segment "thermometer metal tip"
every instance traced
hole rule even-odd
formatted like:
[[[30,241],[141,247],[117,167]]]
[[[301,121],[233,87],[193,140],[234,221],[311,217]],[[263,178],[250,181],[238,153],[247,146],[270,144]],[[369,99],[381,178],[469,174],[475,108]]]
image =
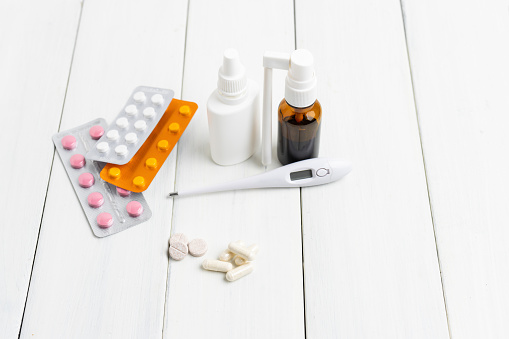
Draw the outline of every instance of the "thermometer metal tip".
[[[168,194],[168,197],[178,196],[178,192],[172,192]]]

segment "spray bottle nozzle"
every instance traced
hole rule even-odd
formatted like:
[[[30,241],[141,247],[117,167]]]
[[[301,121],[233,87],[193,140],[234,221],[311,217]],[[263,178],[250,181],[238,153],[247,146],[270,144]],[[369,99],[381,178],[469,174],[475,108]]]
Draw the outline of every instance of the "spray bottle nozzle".
[[[314,77],[313,58],[312,54],[306,50],[296,50],[291,57],[291,67],[290,65],[288,76],[292,79],[299,82],[304,81],[308,81]]]

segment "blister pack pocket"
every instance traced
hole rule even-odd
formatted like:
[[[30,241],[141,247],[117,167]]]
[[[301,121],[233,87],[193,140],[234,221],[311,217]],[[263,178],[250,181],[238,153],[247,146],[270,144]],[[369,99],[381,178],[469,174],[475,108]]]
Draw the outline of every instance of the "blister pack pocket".
[[[148,220],[153,215],[142,194],[128,191],[117,187],[102,180],[99,174],[105,163],[85,159],[84,155],[95,146],[97,140],[102,136],[107,125],[104,119],[96,119],[90,122],[72,129],[58,133],[53,136],[53,141],[78,198],[94,234],[98,237],[104,237],[124,230]]]
[[[173,90],[143,86],[139,86],[133,92],[120,112],[104,134],[98,141],[94,147],[86,154],[87,159],[121,165],[129,162],[143,144],[159,121],[173,98],[174,94]]]
[[[173,99],[162,118],[149,137],[129,163],[123,165],[107,164],[100,173],[102,179],[115,185],[134,192],[141,192],[147,189],[187,127],[198,108],[196,103],[177,99]]]

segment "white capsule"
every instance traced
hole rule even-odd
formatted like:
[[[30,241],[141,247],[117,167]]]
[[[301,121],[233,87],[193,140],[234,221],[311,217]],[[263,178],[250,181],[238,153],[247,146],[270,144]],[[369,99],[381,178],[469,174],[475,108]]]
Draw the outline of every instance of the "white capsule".
[[[231,270],[226,273],[226,279],[231,282],[239,279],[247,275],[253,271],[255,266],[251,263],[247,263],[247,264],[239,266],[234,269]]]
[[[109,146],[107,142],[98,142],[96,146],[97,150],[101,153],[104,153],[108,151],[109,150]]]
[[[117,140],[119,138],[119,134],[118,130],[111,130],[107,132],[107,136],[108,140],[113,141]]]
[[[255,259],[256,255],[258,252],[258,245],[254,244],[248,247],[244,245],[239,243],[239,241],[235,242],[231,242],[228,247],[229,250],[239,256],[247,260],[248,261],[252,261]]]
[[[152,103],[158,106],[162,105],[164,101],[164,99],[162,95],[160,94],[156,94],[151,97],[151,99]]]
[[[223,272],[227,272],[233,269],[233,265],[229,262],[226,262],[218,260],[209,259],[205,259],[202,263],[202,267],[207,270],[212,271]]]
[[[230,261],[235,258],[235,254],[233,253],[228,249],[227,249],[223,251],[219,257],[219,260],[224,261]],[[244,245],[244,242],[240,240],[238,240],[234,242],[241,245]]]
[[[146,97],[144,93],[140,91],[141,92],[137,92],[133,95],[133,99],[138,103],[143,103],[145,101]]]
[[[238,266],[243,265],[247,263],[249,263],[249,261],[238,255],[235,255],[233,258],[234,263]],[[255,252],[256,255],[258,251],[258,245],[254,244],[253,244],[247,248]],[[242,242],[238,242],[236,243],[240,243],[244,244]]]
[[[249,262],[247,261],[243,258],[237,255],[236,255],[233,260],[236,265],[239,266],[243,265]]]
[[[219,259],[220,261],[227,262],[231,261],[234,256],[234,254],[230,251],[227,249],[220,254]]]
[[[129,116],[133,116],[137,113],[137,109],[135,105],[132,104],[125,107],[125,113]]]
[[[136,142],[138,138],[137,137],[136,133],[132,132],[131,133],[127,133],[125,136],[125,140],[128,144],[132,144]]]
[[[148,107],[143,110],[143,114],[145,118],[149,119],[153,118],[156,114],[156,113],[153,107]]]

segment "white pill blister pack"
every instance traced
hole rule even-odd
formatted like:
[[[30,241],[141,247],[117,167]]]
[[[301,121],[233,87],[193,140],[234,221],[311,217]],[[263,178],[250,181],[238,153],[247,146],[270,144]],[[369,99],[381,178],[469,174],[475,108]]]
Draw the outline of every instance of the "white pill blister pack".
[[[123,108],[104,134],[87,154],[87,159],[110,163],[120,165],[126,164],[136,153],[148,137],[161,118],[174,96],[173,90],[144,86],[139,86],[133,92]]]
[[[87,159],[83,156],[89,151],[95,147],[97,140],[103,136],[107,125],[104,119],[96,119],[88,123],[63,132],[58,133],[53,136],[53,141],[78,198],[94,234],[98,237],[103,237],[120,232],[150,219],[152,213],[144,198],[142,193],[136,193],[124,190],[104,181],[100,177],[100,172],[105,164]]]

